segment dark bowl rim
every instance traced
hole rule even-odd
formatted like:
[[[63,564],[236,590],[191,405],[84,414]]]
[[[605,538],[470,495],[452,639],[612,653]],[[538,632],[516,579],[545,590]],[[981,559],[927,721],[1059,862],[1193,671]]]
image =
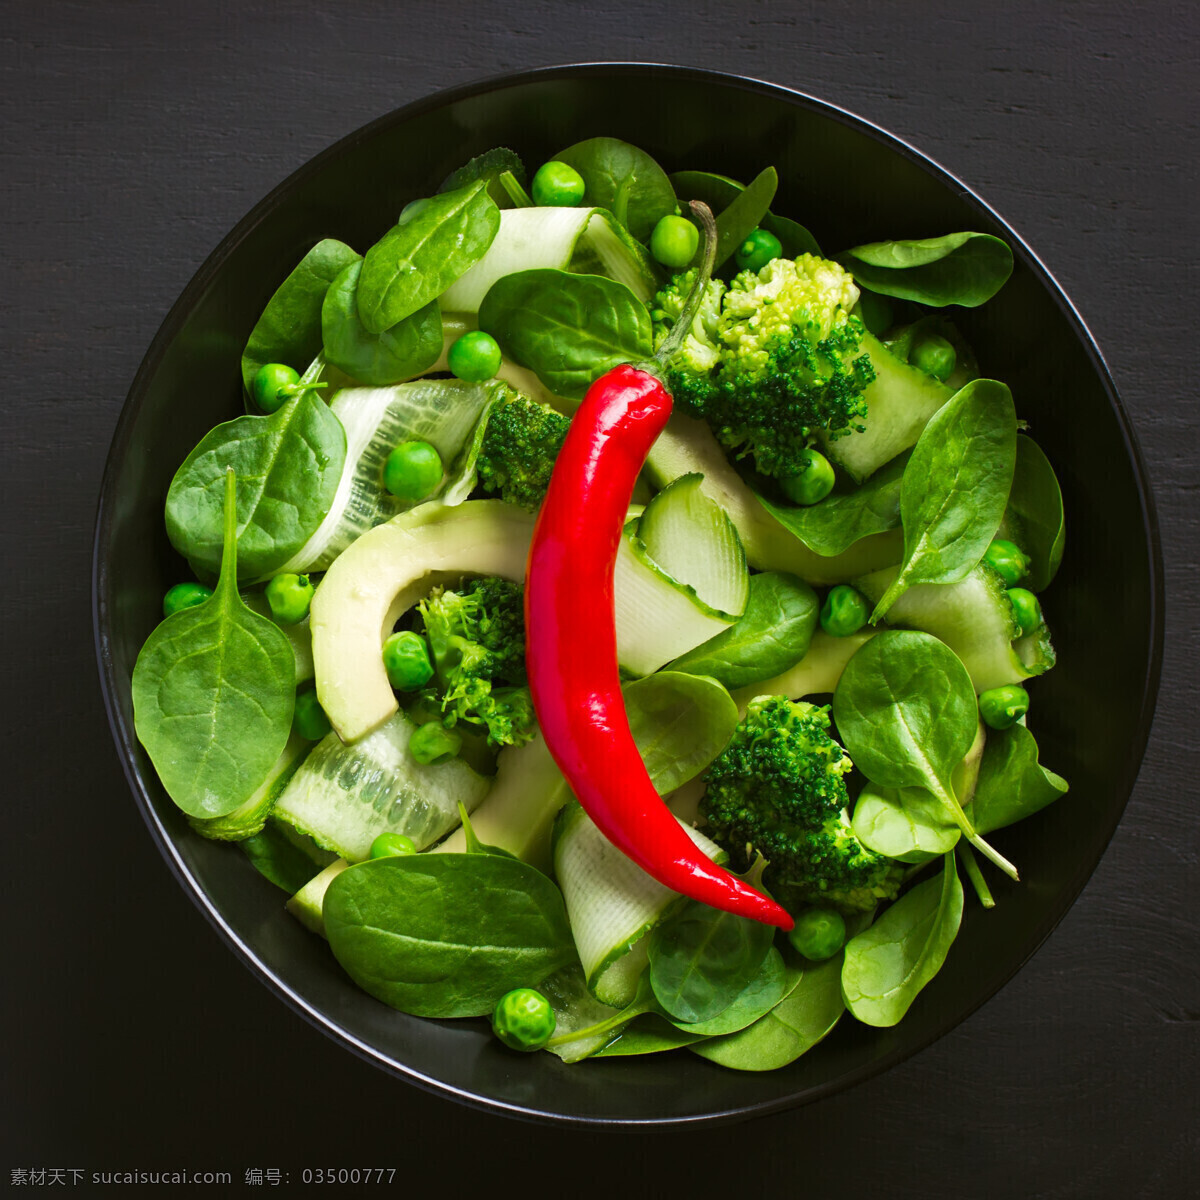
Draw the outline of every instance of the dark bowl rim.
[[[432,1093],[494,1115],[579,1128],[689,1127],[748,1119],[810,1103],[852,1087],[892,1067],[944,1036],[1000,990],[1030,959],[1069,910],[1097,866],[1123,814],[1145,754],[1159,689],[1163,652],[1164,598],[1162,549],[1154,499],[1139,444],[1097,341],[1060,284],[1018,233],[978,195],[935,160],[875,123],[817,96],[752,77],[674,64],[611,60],[547,66],[489,76],[432,93],[393,110],[346,135],[302,164],[261,200],[227,234],[196,271],[163,320],[139,366],[123,406],[108,453],[99,496],[93,547],[92,604],[95,649],[105,709],[123,770],[152,836],[178,882],[247,968],[312,1026],[374,1066]],[[253,948],[231,928],[187,868],[153,806],[144,781],[135,765],[134,734],[119,709],[107,614],[101,603],[106,579],[106,549],[112,525],[112,490],[151,379],[191,310],[240,243],[274,212],[294,188],[346,149],[388,127],[456,102],[535,82],[613,74],[644,77],[666,73],[681,79],[772,97],[846,125],[903,156],[948,187],[1001,230],[1073,327],[1114,411],[1138,491],[1149,566],[1150,614],[1148,667],[1121,791],[1124,795],[1093,858],[1079,865],[1054,910],[1031,933],[1028,950],[989,994],[967,1010],[958,1010],[937,1024],[933,1032],[837,1078],[782,1098],[680,1117],[643,1118],[599,1117],[550,1111],[480,1095],[412,1069],[350,1034],[307,1002],[257,956]]]

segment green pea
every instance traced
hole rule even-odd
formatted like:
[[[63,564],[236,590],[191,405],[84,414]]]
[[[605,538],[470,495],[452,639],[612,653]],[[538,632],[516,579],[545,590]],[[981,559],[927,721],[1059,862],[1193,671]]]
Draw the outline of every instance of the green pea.
[[[506,1045],[515,1050],[530,1052],[541,1049],[553,1036],[556,1026],[556,1017],[549,1001],[542,994],[531,988],[520,988],[509,992],[500,999],[493,1012],[492,1021],[493,1032]]]
[[[1026,589],[1017,587],[1008,589],[1007,594],[1022,635],[1029,634],[1044,624],[1044,619],[1036,594]]]
[[[1016,584],[1029,573],[1030,558],[1014,543],[1008,540],[997,538],[992,541],[984,555],[984,561],[992,567],[1010,587]]]
[[[582,177],[575,169],[560,161],[552,160],[542,165],[532,179],[531,192],[535,206],[564,206],[573,207],[579,205],[584,198],[585,183]]]
[[[265,596],[274,619],[279,625],[293,625],[302,621],[308,616],[315,589],[307,575],[287,573],[273,577],[265,587]]]
[[[799,473],[780,478],[779,484],[787,498],[796,504],[806,506],[818,503],[828,495],[834,486],[835,478],[834,469],[825,456],[810,447],[804,452],[803,459],[806,465]]]
[[[849,636],[863,628],[870,616],[870,607],[865,597],[850,585],[839,584],[831,588],[822,606],[819,621],[822,629],[831,636],[840,637]]]
[[[984,691],[979,697],[979,708],[982,719],[989,727],[999,730],[1007,728],[1013,725],[1029,711],[1030,701],[1027,691],[1018,685],[1006,685]]]
[[[392,450],[385,462],[383,470],[383,483],[387,491],[398,498],[411,504],[416,504],[430,496],[437,488],[443,476],[443,462],[436,448],[426,441],[410,440],[400,444]]]
[[[846,940],[846,925],[843,916],[834,909],[822,908],[809,908],[797,916],[795,924],[788,936],[793,948],[804,957],[812,961],[823,961],[832,957],[841,950]]]
[[[482,331],[473,331],[462,335],[452,345],[448,353],[448,366],[452,374],[465,381],[482,382],[493,378],[501,367],[502,354],[500,346],[492,336]]]
[[[667,215],[660,219],[653,230],[650,242],[651,253],[656,260],[668,268],[681,269],[688,266],[695,255],[699,245],[699,231],[691,221],[676,215]]]
[[[757,272],[773,260],[782,255],[782,245],[778,238],[760,227],[752,231],[736,250],[734,257],[738,270],[751,270]]]
[[[375,837],[371,844],[369,851],[369,858],[374,859],[389,857],[414,855],[417,851],[415,844],[411,838],[405,835],[391,832],[384,832]]]
[[[928,334],[919,339],[912,347],[909,354],[909,362],[923,372],[944,382],[954,371],[956,363],[956,353],[952,344],[945,338],[935,334]]]
[[[213,595],[213,589],[197,582],[184,582],[175,585],[166,592],[163,599],[162,609],[164,617],[170,616],[177,612],[194,607],[204,602]]]
[[[860,295],[855,311],[869,332],[878,337],[890,329],[894,321],[892,305],[886,297],[864,290]]]
[[[331,732],[331,724],[317,697],[315,689],[310,688],[297,694],[295,704],[293,719],[293,730],[300,736],[309,741],[319,741]]]
[[[411,630],[390,635],[383,644],[383,661],[390,685],[397,691],[416,691],[429,682],[433,675],[434,669],[427,644],[423,637]]]
[[[426,765],[434,765],[451,760],[457,756],[461,748],[462,740],[461,736],[438,721],[432,721],[420,726],[413,734],[409,743],[410,754],[419,763]]]
[[[250,388],[252,399],[263,412],[272,413],[278,409],[299,390],[299,376],[295,369],[284,364],[268,363],[260,367],[252,378]]]

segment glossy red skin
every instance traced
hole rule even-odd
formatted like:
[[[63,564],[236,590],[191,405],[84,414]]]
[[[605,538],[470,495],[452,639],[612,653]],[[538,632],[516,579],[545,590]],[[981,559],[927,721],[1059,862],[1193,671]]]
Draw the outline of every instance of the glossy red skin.
[[[789,930],[794,921],[778,904],[712,862],[698,849],[654,789],[632,737],[620,688],[614,616],[614,566],[634,482],[671,412],[671,397],[653,375],[629,366],[619,366],[592,385],[571,423],[535,526],[526,575],[527,668],[533,703],[546,744],[581,805],[612,844],[665,886],[714,907]]]

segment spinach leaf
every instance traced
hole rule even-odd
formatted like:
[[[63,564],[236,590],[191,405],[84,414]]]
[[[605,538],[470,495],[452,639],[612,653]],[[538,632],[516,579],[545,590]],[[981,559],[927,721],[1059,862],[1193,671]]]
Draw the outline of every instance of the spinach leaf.
[[[617,1038],[596,1052],[592,1057],[599,1058],[641,1055],[664,1052],[705,1040],[705,1035],[687,1032],[671,1024],[658,1014],[652,1012],[644,1014],[622,1030]]]
[[[661,671],[626,684],[623,691],[631,732],[655,789],[662,795],[672,791],[700,773],[727,745],[738,723],[737,706],[724,688],[713,679],[672,671]]]
[[[625,285],[599,276],[574,274],[551,268],[539,268],[505,275],[490,288],[479,307],[479,328],[495,337],[505,354],[522,366],[532,369],[553,394],[573,399],[581,399],[592,382],[618,364],[649,358],[653,348],[651,321],[647,309]]]
[[[981,835],[1026,818],[1056,800],[1069,789],[1066,780],[1039,764],[1037,741],[1026,727],[1018,724],[1004,730],[989,733],[971,810],[972,819]]]
[[[358,314],[367,333],[379,335],[428,305],[487,252],[500,226],[499,210],[488,193],[488,180],[481,178],[463,187],[434,197],[391,229],[364,257],[357,298]]]
[[[520,157],[509,148],[497,147],[472,158],[463,166],[455,170],[446,178],[438,189],[439,194],[454,191],[480,180],[486,181],[488,194],[500,209],[509,208],[515,206],[501,180],[502,175],[509,172],[519,184],[524,185],[527,177],[524,165]]]
[[[978,564],[999,527],[1008,501],[1015,466],[1017,422],[1011,394],[1004,384],[982,378],[965,385],[930,419],[913,449],[903,473],[900,503],[906,557],[896,578],[880,600],[870,620],[875,624],[895,601],[912,583],[953,583],[962,580]]]
[[[890,906],[878,921],[847,943],[841,974],[842,991],[847,1008],[860,1021],[879,1028],[897,1025],[922,989],[937,975],[957,934],[962,917],[963,893],[951,853],[945,856],[941,877],[919,884]]]
[[[702,1057],[728,1068],[749,1071],[774,1070],[794,1061],[821,1041],[834,1028],[844,1011],[840,978],[843,957],[839,955],[821,964],[789,969],[789,983],[784,998],[772,1010],[742,1031],[695,1045],[691,1049]]]
[[[322,303],[331,283],[350,263],[359,260],[359,255],[347,245],[334,239],[325,239],[312,248],[283,282],[270,299],[249,337],[241,359],[242,378],[248,392],[253,377],[262,365],[272,362],[284,363],[303,373],[322,348],[321,319]]]
[[[701,171],[684,171],[672,174],[669,178],[678,197],[683,201],[694,199],[705,202],[718,215],[744,190],[744,185],[725,176]],[[761,227],[775,235],[780,241],[784,257],[793,259],[807,252],[821,258],[820,246],[810,232],[797,222],[768,212],[759,223]]]
[[[719,268],[732,257],[741,244],[765,219],[778,185],[778,178],[774,167],[767,167],[744,189],[740,190],[716,216],[717,244],[714,269]],[[703,255],[703,246],[698,249],[692,265],[698,265]]]
[[[952,850],[960,838],[961,830],[948,816],[944,803],[924,788],[883,788],[869,783],[859,795],[855,805],[852,826],[855,835],[861,843],[876,852],[906,863],[921,863]]]
[[[443,343],[442,320],[436,301],[431,301],[419,310],[379,334],[370,333],[360,320],[357,298],[363,264],[358,260],[348,266],[335,280],[326,294],[322,310],[322,332],[326,358],[333,365],[364,384],[382,386],[407,380],[428,369],[440,355]]]
[[[545,875],[517,859],[487,854],[427,854],[369,860],[346,869],[331,883],[322,906],[326,932],[335,957],[361,988],[395,1009],[420,1016],[445,1018],[488,1015],[502,995],[517,986],[532,986],[576,957],[561,893]]]
[[[288,639],[274,623],[248,610],[237,590],[237,482],[231,467],[225,472],[223,551],[219,578],[213,595],[200,605],[173,614],[156,627],[140,651],[131,679],[135,729],[173,802],[191,817],[218,818],[237,809],[261,784],[280,757],[290,733],[295,691],[294,655]]]
[[[947,818],[953,821],[977,849],[1015,879],[1016,869],[981,838],[964,812],[953,787],[953,771],[974,743],[978,729],[977,701],[969,674],[954,652],[936,638],[924,633],[890,630],[879,633],[856,652],[845,667],[834,694],[833,715],[846,750],[854,762],[873,784],[888,788],[922,787],[943,803]]]
[[[554,155],[554,160],[564,162],[579,172],[585,183],[584,205],[609,209],[619,222],[639,241],[646,242],[660,218],[676,212],[676,197],[667,175],[651,156],[636,146],[610,137],[597,137],[577,143]]]
[[[320,848],[313,839],[278,821],[268,820],[261,832],[243,840],[238,843],[256,870],[276,886],[293,895],[302,888],[317,874],[337,858],[337,854]]]
[[[807,654],[818,617],[820,604],[813,589],[794,576],[778,572],[764,572],[750,576],[748,600],[744,612],[734,625],[668,664],[667,670],[711,677],[727,688],[742,687],[765,681],[790,669]]]
[[[698,901],[689,901],[674,915],[653,930],[649,947],[649,976],[654,995],[663,1012],[673,1020],[691,1023],[710,1021],[731,1007],[758,974],[771,946],[773,929],[763,923],[720,911]]]
[[[996,294],[1013,272],[1012,250],[1001,239],[983,233],[963,232],[919,240],[878,242],[854,247],[835,257],[862,286],[874,292],[937,307],[956,305],[967,307],[979,306]]]
[[[211,430],[184,461],[170,485],[165,508],[166,529],[173,546],[190,561],[198,573],[214,575],[222,562],[223,496],[229,469],[237,474],[238,568],[242,579],[259,579],[281,568],[312,536],[332,505],[346,458],[346,435],[340,423],[315,391],[304,391],[270,415],[242,415]]]
[[[827,557],[839,555],[862,538],[896,528],[901,524],[900,514],[902,479],[910,455],[906,452],[874,472],[863,484],[849,492],[832,493],[823,500],[811,506],[780,505],[756,491],[756,498],[776,520],[817,554]]]
[[[679,1025],[680,1031],[688,1034],[704,1036],[720,1036],[734,1033],[745,1028],[774,1008],[783,998],[787,989],[788,974],[783,957],[777,948],[771,946],[758,972],[728,1008],[709,1020]]]
[[[1028,581],[1022,585],[1041,592],[1048,586],[1056,574],[1062,558],[1065,536],[1063,504],[1059,484],[1052,466],[1039,446],[1028,436],[1022,434],[1017,436],[1016,463],[1005,523],[1015,520],[1014,539],[1031,558]]]

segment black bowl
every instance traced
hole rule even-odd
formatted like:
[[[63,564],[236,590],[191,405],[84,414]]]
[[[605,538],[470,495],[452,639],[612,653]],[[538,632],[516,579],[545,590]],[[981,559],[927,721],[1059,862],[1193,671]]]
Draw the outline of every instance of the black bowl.
[[[174,305],[143,361],[118,425],[103,483],[95,544],[94,600],[98,659],[112,728],[130,783],[159,847],[188,892],[245,962],[301,1014],[363,1057],[419,1085],[493,1111],[589,1124],[687,1123],[764,1113],[825,1096],[897,1063],[961,1021],[1011,977],[1060,920],[1097,864],[1127,801],[1144,751],[1159,677],[1162,620],[1161,559],[1152,505],[1136,443],[1097,348],[1066,297],[1020,238],[960,182],[890,135],[819,100],[754,81],[675,67],[598,64],[545,70],[476,83],[412,104],[363,128],[312,160],[267,197],[223,240]],[[983,310],[956,313],[985,370],[1010,384],[1023,418],[1058,469],[1070,533],[1064,565],[1046,598],[1061,665],[1034,688],[1035,726],[1045,762],[1071,780],[1071,794],[1038,816],[996,836],[997,845],[1022,869],[1022,885],[1000,881],[993,913],[968,903],[961,934],[945,965],[898,1027],[876,1031],[847,1019],[829,1039],[788,1068],[763,1075],[731,1072],[684,1053],[565,1066],[548,1054],[516,1058],[494,1041],[482,1022],[433,1022],[397,1014],[353,987],[322,943],[284,912],[279,894],[234,849],[196,837],[163,790],[133,731],[129,681],[138,650],[160,615],[161,596],[183,569],[163,534],[162,503],[173,471],[206,430],[241,410],[239,355],[249,331],[276,284],[315,241],[331,235],[363,249],[379,237],[407,201],[432,191],[452,168],[494,145],[509,145],[534,165],[570,142],[605,133],[645,146],[667,169],[700,168],[746,179],[769,163],[780,171],[778,210],[808,225],[826,248],[973,228],[1006,237],[1017,255],[1013,279]]]

